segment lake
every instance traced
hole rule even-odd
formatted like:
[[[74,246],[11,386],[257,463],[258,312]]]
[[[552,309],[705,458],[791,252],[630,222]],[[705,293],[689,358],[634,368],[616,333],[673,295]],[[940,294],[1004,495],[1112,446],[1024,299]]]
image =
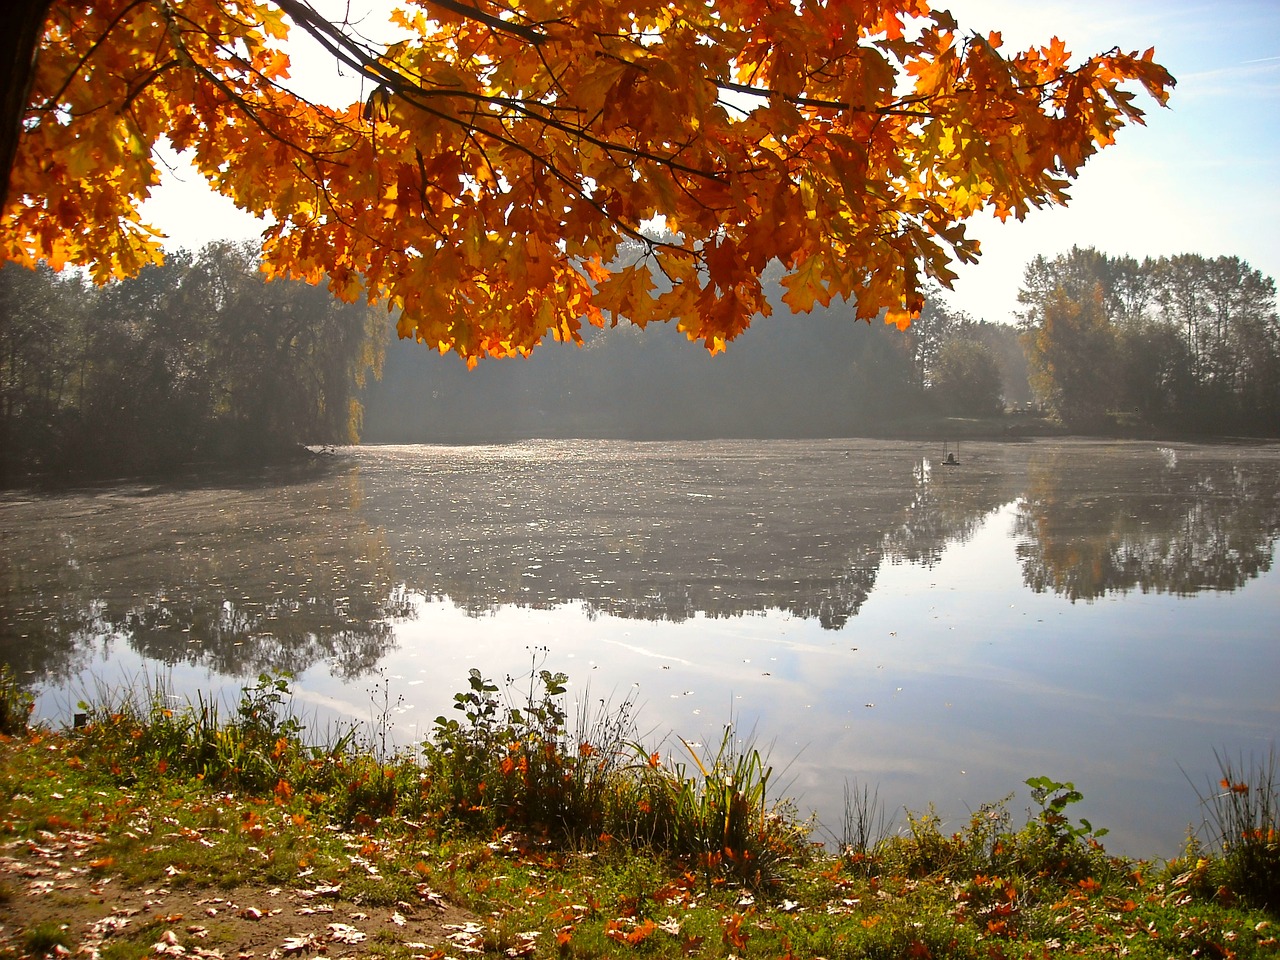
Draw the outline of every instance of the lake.
[[[292,468],[42,494],[10,491],[0,496],[0,657],[33,683],[41,716],[65,723],[79,698],[126,683],[163,677],[180,696],[234,690],[263,671],[293,673],[296,702],[313,728],[388,715],[397,743],[420,742],[474,667],[499,681],[539,665],[570,674],[570,697],[598,705],[635,697],[641,734],[678,759],[689,742],[718,744],[726,721],[767,748],[782,792],[838,835],[846,781],[869,786],[901,824],[903,806],[959,823],[981,804],[1017,791],[1010,809],[1021,815],[1029,776],[1073,781],[1086,797],[1078,812],[1110,830],[1107,849],[1136,856],[1172,856],[1200,814],[1196,795],[1218,778],[1215,754],[1261,757],[1280,740],[1280,579],[1272,566],[1280,522],[1280,445],[1049,440],[964,444],[950,467],[940,443],[865,440],[704,442],[540,441],[492,446],[381,446],[340,448]]]

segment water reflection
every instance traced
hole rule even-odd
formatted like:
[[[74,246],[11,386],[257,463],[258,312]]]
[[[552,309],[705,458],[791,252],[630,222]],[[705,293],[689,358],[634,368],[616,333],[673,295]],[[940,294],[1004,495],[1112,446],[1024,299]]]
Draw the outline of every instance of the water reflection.
[[[781,443],[664,444],[547,442],[479,448],[375,448],[346,451],[306,473],[250,482],[0,496],[0,658],[38,682],[45,717],[57,714],[60,692],[136,669],[163,668],[179,695],[231,687],[262,670],[294,672],[299,701],[331,717],[368,719],[367,676],[380,670],[405,701],[395,710],[405,744],[422,738],[474,666],[493,677],[527,668],[529,645],[551,647],[554,666],[604,696],[640,687],[652,729],[714,740],[728,708],[774,743],[794,795],[837,825],[845,776],[877,785],[890,809],[935,801],[951,817],[1004,794],[1033,774],[1073,780],[1085,791],[1088,817],[1111,828],[1119,852],[1171,854],[1196,807],[1182,770],[1212,769],[1214,749],[1247,754],[1280,736],[1274,680],[1280,665],[1271,627],[1280,611],[1280,578],[1269,570],[1280,521],[1280,447],[1058,442],[965,445],[960,466],[946,467],[932,445],[867,441]]]
[[[1280,522],[1280,478],[1271,448],[1142,446],[1105,455],[1072,447],[1040,449],[1029,463],[1027,491],[1019,506],[1016,530],[1024,583],[1035,592],[1051,591],[1074,601],[1134,590],[1187,596],[1204,590],[1234,591],[1270,569]]]
[[[1270,567],[1280,516],[1276,447],[1076,443],[972,444],[955,467],[919,444],[872,441],[662,444],[550,441],[499,447],[381,447],[346,451],[306,473],[255,483],[115,488],[45,497],[10,495],[0,502],[0,657],[28,676],[63,679],[122,646],[155,664],[192,664],[229,677],[284,670],[299,674],[322,662],[340,678],[373,672],[397,641],[397,624],[414,614],[414,596],[447,601],[477,618],[511,606],[537,610],[576,606],[590,619],[606,616],[676,623],[782,612],[832,630],[845,629],[875,591],[887,563],[931,567],[1008,503],[1018,504],[1013,533],[1026,587],[1076,600],[1136,589],[1170,594],[1235,590]]]
[[[914,445],[865,442],[784,444],[538,444],[523,457],[486,448],[440,452],[424,459],[421,448],[383,448],[362,462],[367,508],[391,533],[401,579],[431,597],[444,597],[478,615],[512,604],[538,609],[576,602],[589,613],[680,622],[699,614],[718,619],[781,610],[837,630],[860,610],[886,558],[924,562],[1014,495],[1016,467],[1001,448],[993,447],[986,462],[967,473],[933,479]]]
[[[913,470],[913,497],[902,512],[900,522],[888,529],[884,536],[885,555],[893,562],[910,562],[931,568],[938,563],[948,544],[968,541],[985,519],[1017,496],[1021,488],[1024,470],[1018,448],[1002,451],[1006,456],[996,457],[990,447],[976,448],[972,458],[952,464],[941,458],[922,458]]]
[[[265,671],[300,671],[326,660],[338,675],[360,676],[373,670],[394,642],[393,621],[412,609],[395,580],[385,531],[370,526],[359,513],[360,482],[345,468],[315,472],[303,480],[259,486],[176,488],[124,487],[46,497],[9,496],[0,507],[4,554],[0,562],[0,657],[24,674],[55,680],[69,676],[122,645],[157,665],[198,664],[223,675],[240,676]]]

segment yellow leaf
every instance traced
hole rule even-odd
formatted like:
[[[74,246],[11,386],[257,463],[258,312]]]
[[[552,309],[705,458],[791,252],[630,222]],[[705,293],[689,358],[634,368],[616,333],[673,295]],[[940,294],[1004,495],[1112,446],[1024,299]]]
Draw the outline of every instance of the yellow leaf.
[[[830,303],[831,295],[825,283],[821,258],[812,255],[795,270],[782,278],[781,282],[788,292],[781,298],[795,312],[810,312],[817,302],[826,307]]]
[[[904,308],[894,308],[887,311],[885,317],[885,324],[896,325],[899,330],[906,330],[918,316],[918,312],[913,312]]]

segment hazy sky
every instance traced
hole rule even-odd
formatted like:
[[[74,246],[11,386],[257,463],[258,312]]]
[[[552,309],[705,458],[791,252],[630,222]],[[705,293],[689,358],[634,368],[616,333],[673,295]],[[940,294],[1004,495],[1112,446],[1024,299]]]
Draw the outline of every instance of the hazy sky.
[[[1157,58],[1178,80],[1168,108],[1147,107],[1147,126],[1122,129],[1115,144],[1090,160],[1072,189],[1068,206],[1032,213],[1024,223],[990,221],[975,225],[974,233],[984,244],[981,262],[962,271],[952,302],[990,321],[1009,319],[1024,262],[1036,254],[1053,255],[1075,244],[1138,257],[1186,253],[1239,256],[1280,282],[1280,0],[951,0],[949,6],[962,26],[977,31],[1000,29],[1007,47],[1039,45],[1057,34],[1078,57],[1117,47],[1129,52],[1155,46]]]
[[[1076,244],[1139,257],[1183,253],[1238,255],[1266,274],[1280,281],[1280,0],[940,0],[935,6],[953,11],[963,31],[1002,31],[1006,50],[1042,44],[1056,34],[1077,57],[1117,47],[1127,51],[1156,47],[1156,56],[1179,81],[1167,110],[1139,94],[1139,103],[1148,113],[1148,126],[1122,130],[1115,145],[1091,159],[1074,186],[1068,207],[1033,212],[1024,223],[982,220],[970,227],[984,248],[979,264],[963,268],[950,302],[981,319],[1009,321],[1024,263],[1037,254],[1052,256]],[[174,246],[197,247],[220,237],[254,237],[260,227],[225,200],[211,193],[192,170],[169,178],[143,210]],[[316,83],[333,84],[336,79],[332,61],[300,51],[294,54],[295,78],[314,95]]]

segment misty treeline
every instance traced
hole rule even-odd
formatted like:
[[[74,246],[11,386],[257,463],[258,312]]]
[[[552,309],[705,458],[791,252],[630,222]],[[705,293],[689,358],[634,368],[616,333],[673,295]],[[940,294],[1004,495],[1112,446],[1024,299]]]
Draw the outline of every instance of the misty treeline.
[[[1075,248],[1054,258],[1037,257],[1027,265],[1019,294],[1020,318],[1034,388],[1053,414],[1074,430],[1101,432],[1133,425],[1165,432],[1276,436],[1280,431],[1280,334],[1274,281],[1236,257],[1188,255],[1141,260],[1109,256],[1092,248]]]
[[[906,332],[879,322],[868,324],[854,320],[853,309],[837,301],[810,314],[793,315],[780,299],[783,290],[775,279],[768,287],[775,315],[755,318],[748,330],[714,358],[670,324],[583,329],[584,346],[547,345],[528,358],[484,361],[470,371],[454,356],[439,356],[410,341],[390,344],[381,381],[366,389],[364,439],[370,442],[463,442],[535,437],[606,437],[623,439],[821,437],[891,434],[942,413],[981,416],[1030,399],[1025,361],[1015,328],[975,320],[949,310],[941,299],[930,300],[921,319]]]
[[[196,254],[181,252],[132,279],[94,288],[80,274],[6,265],[0,272],[0,467],[12,476],[31,472],[151,470],[185,463],[260,461],[305,444],[354,442],[477,442],[534,437],[692,438],[857,436],[908,433],[943,416],[986,417],[1037,399],[1073,430],[1280,434],[1280,339],[1274,282],[1236,258],[1187,256],[1140,261],[1081,248],[1027,265],[1019,327],[973,320],[934,296],[911,329],[858,322],[839,300],[808,315],[790,315],[775,277],[770,284],[775,315],[761,318],[723,354],[712,357],[669,324],[584,330],[584,346],[548,345],[527,359],[485,361],[473,370],[420,344],[395,340],[385,312],[335,300],[324,287],[262,279],[252,248],[215,243]]]
[[[219,242],[194,254],[184,251],[169,255],[163,266],[147,266],[137,277],[96,288],[79,273],[6,264],[0,273],[0,439],[4,452],[0,467],[10,475],[60,471],[105,473],[124,470],[156,470],[183,463],[264,461],[305,443],[346,443],[356,439],[362,413],[357,391],[380,366],[385,342],[386,312],[336,301],[326,289],[295,281],[266,281],[259,272],[256,253],[247,246]]]

